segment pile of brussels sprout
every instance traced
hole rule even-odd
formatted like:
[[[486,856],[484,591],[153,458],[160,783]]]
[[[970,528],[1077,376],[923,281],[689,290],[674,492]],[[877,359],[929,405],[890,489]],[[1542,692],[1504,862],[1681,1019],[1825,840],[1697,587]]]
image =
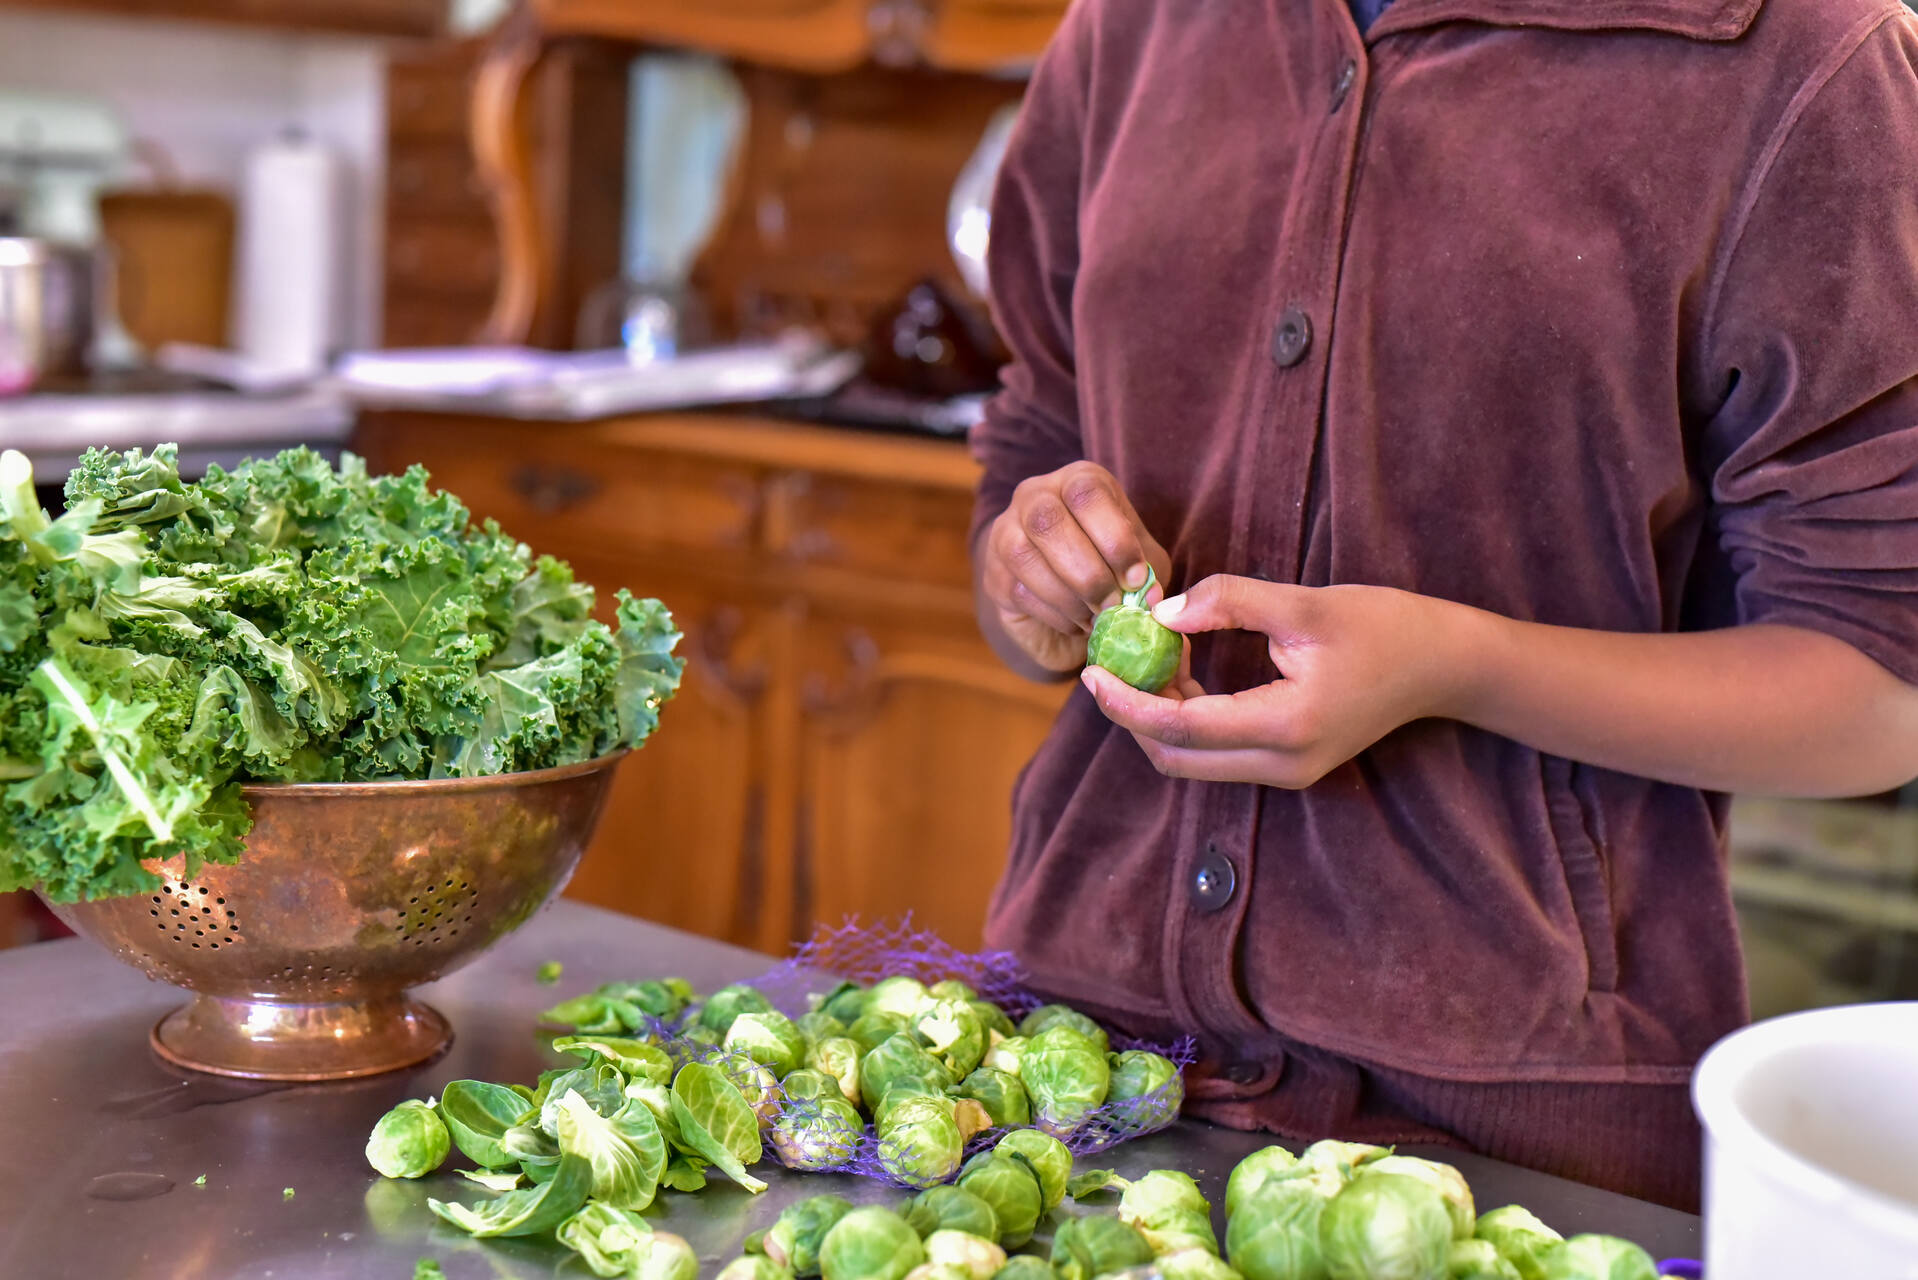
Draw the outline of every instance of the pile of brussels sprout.
[[[369,1163],[386,1177],[417,1179],[439,1169],[456,1146],[478,1169],[461,1175],[495,1196],[474,1205],[428,1200],[434,1214],[478,1238],[553,1233],[601,1276],[690,1277],[693,1254],[679,1237],[651,1231],[640,1216],[663,1188],[698,1192],[713,1171],[756,1193],[766,1188],[749,1170],[770,1151],[788,1169],[874,1173],[902,1186],[993,1206],[992,1237],[1022,1242],[1063,1196],[1073,1158],[1062,1137],[1094,1147],[1163,1127],[1175,1119],[1185,1096],[1177,1064],[1141,1049],[1113,1053],[1106,1030],[1064,1004],[1041,1006],[1018,1022],[964,984],[891,976],[865,987],[849,982],[814,1000],[810,1013],[788,1019],[751,985],[728,985],[701,1002],[681,979],[609,984],[546,1010],[541,1023],[563,1031],[552,1047],[580,1062],[544,1072],[532,1086],[456,1080],[436,1100],[404,1102],[378,1122],[366,1146]],[[998,1143],[966,1163],[966,1150],[983,1145],[994,1131],[1005,1131]]]
[[[1009,1133],[992,1151],[973,1158],[957,1185],[932,1188],[897,1209],[853,1206],[839,1196],[816,1196],[793,1205],[719,1275],[724,1280],[1056,1280],[1656,1280],[1652,1259],[1630,1242],[1592,1234],[1565,1240],[1518,1205],[1475,1216],[1469,1186],[1453,1167],[1349,1143],[1321,1142],[1297,1156],[1275,1146],[1242,1161],[1227,1184],[1227,1245],[1223,1254],[1212,1224],[1211,1206],[1188,1174],[1160,1169],[1132,1181],[1102,1170],[1070,1176],[1070,1155],[1037,1132]],[[1116,1213],[1089,1205],[1116,1190]]]

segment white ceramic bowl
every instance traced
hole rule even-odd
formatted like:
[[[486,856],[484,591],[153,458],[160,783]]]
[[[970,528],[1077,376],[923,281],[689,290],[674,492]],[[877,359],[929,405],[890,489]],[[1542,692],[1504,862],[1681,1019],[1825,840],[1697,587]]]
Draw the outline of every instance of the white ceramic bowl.
[[[1918,1280],[1918,1002],[1837,1007],[1768,1020],[1728,1036],[1705,1056],[1693,1078],[1693,1100],[1706,1132],[1706,1275],[1715,1280]]]

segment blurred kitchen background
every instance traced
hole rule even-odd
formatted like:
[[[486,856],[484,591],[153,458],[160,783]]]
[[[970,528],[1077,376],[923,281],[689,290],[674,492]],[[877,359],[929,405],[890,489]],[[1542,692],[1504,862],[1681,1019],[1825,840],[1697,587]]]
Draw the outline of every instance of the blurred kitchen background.
[[[659,740],[626,768],[600,841],[570,893],[733,942],[775,949],[851,912],[879,918],[909,910],[962,946],[973,943],[1004,852],[1008,790],[1063,695],[1017,682],[985,650],[971,624],[965,533],[973,468],[962,447],[1001,356],[985,312],[986,197],[1025,74],[1068,0],[429,0],[0,0],[0,446],[25,449],[50,489],[85,447],[178,444],[190,470],[294,444],[359,451],[384,470],[424,461],[451,490],[600,586],[661,595],[682,619],[692,666]],[[1731,837],[1756,1013],[1918,994],[1918,812],[1909,795],[1838,804],[1739,801]],[[59,927],[25,895],[0,898],[0,946],[51,936]]]

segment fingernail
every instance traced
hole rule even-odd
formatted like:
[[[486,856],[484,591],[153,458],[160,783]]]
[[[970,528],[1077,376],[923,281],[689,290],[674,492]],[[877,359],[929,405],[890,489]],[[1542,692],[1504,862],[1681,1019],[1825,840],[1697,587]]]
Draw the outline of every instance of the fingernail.
[[[1126,571],[1123,580],[1123,585],[1127,591],[1135,590],[1144,585],[1148,577],[1148,568],[1145,564],[1141,563],[1133,566]]]
[[[1183,594],[1166,599],[1159,603],[1153,610],[1154,617],[1162,623],[1169,623],[1177,618],[1183,611],[1187,602],[1187,597]]]
[[[1096,693],[1096,683],[1090,667],[1081,670],[1080,681],[1088,690]]]

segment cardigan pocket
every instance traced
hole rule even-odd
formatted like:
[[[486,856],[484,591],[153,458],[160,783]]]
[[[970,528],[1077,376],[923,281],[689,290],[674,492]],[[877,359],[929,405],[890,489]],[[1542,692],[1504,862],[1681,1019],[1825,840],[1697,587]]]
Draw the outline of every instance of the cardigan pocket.
[[[1588,989],[1599,993],[1615,992],[1618,981],[1618,949],[1608,873],[1600,849],[1597,818],[1574,785],[1579,767],[1567,759],[1548,756],[1541,759],[1549,822],[1588,963]]]

